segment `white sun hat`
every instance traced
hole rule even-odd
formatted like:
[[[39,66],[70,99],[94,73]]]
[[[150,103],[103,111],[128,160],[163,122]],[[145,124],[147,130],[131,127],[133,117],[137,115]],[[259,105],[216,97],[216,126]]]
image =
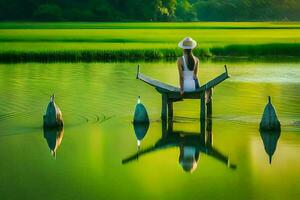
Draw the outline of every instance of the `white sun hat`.
[[[193,49],[197,46],[197,42],[190,37],[187,37],[185,38],[181,41],[178,43],[178,47],[182,48],[183,49]]]

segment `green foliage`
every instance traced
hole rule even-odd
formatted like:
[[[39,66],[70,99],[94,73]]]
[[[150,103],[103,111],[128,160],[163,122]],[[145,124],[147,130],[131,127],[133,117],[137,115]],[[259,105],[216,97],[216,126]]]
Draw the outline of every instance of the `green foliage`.
[[[292,0],[272,0],[268,1],[264,0],[197,0],[110,0],[50,0],[46,1],[42,0],[0,0],[0,20],[27,20],[50,21],[59,21],[63,20],[68,21],[198,21],[263,21],[267,20],[294,21],[300,20],[300,1]]]
[[[156,18],[156,20],[164,21],[169,19],[170,20],[175,18],[176,3],[176,0],[155,0]]]
[[[178,0],[177,3],[176,11],[175,15],[176,15],[178,21],[197,21],[197,15],[196,11],[192,5],[188,0]]]
[[[62,20],[62,10],[58,5],[54,4],[41,4],[34,13],[33,16],[36,20],[41,21],[58,21]]]

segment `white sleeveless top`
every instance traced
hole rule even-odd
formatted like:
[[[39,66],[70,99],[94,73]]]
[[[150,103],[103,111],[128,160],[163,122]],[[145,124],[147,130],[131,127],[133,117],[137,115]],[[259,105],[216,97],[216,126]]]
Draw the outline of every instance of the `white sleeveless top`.
[[[184,76],[183,87],[184,91],[188,92],[195,91],[196,89],[194,77],[194,72],[193,70],[189,70],[187,66],[186,61],[184,56],[182,56],[183,62],[183,78]]]

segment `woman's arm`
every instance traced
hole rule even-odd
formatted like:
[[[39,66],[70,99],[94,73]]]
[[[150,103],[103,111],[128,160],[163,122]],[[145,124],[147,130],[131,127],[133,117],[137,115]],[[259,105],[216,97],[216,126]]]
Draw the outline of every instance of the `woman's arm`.
[[[194,70],[194,79],[197,79],[198,73],[199,63],[199,59],[197,58],[195,59],[196,63]]]
[[[180,93],[182,96],[184,92],[183,88],[184,80],[182,68],[182,62],[180,58],[178,58],[177,63],[179,75],[180,85]]]

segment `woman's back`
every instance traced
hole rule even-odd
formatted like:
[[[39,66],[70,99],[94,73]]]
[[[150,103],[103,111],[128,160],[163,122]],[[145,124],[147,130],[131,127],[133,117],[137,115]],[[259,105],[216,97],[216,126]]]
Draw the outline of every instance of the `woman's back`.
[[[183,85],[184,91],[194,91],[196,88],[194,74],[194,70],[196,66],[196,58],[195,60],[194,56],[190,57],[190,60],[192,57],[193,61],[194,62],[188,62],[190,63],[189,67],[187,60],[185,56],[182,56],[183,69],[183,73],[184,83]],[[193,64],[193,66],[190,65]]]
[[[182,56],[183,69],[184,79],[193,79],[194,77],[194,71],[195,65],[194,63],[196,62],[193,62],[194,66],[190,67],[192,66],[188,66],[185,56]]]

